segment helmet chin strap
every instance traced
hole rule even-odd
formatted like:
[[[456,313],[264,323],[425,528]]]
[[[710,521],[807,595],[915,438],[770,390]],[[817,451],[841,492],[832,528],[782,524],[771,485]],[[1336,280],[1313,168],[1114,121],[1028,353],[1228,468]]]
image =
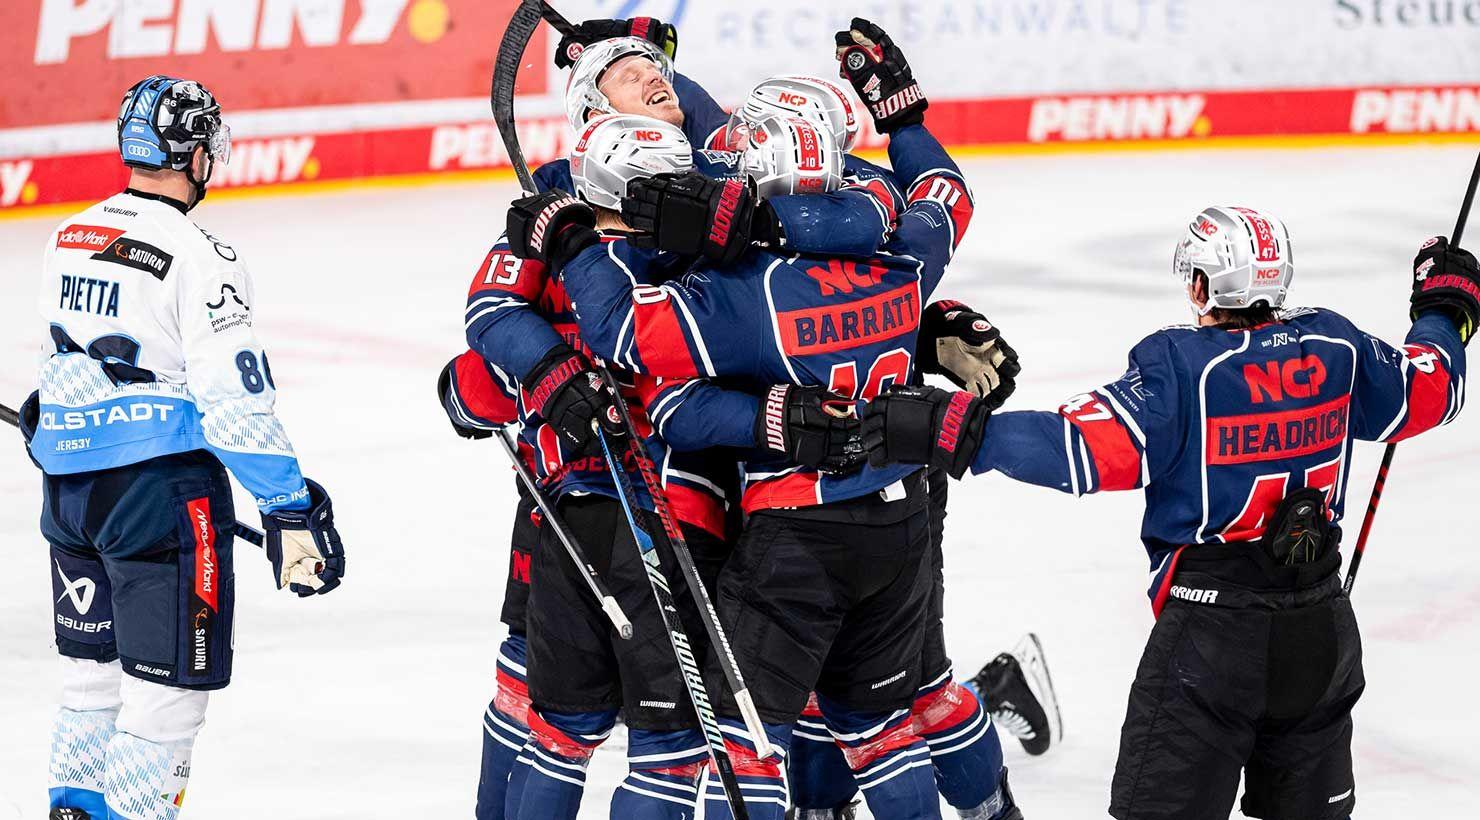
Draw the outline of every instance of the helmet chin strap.
[[[196,195],[188,210],[192,209],[207,197],[207,184],[213,173],[214,161],[207,152],[204,156],[206,164],[205,179],[196,179],[194,172],[194,162],[189,163],[185,170],[186,177],[191,183],[194,188]]]

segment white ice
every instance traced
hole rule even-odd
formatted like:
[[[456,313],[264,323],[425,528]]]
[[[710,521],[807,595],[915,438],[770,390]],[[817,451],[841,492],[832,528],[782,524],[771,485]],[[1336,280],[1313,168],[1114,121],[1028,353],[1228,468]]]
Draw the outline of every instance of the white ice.
[[[455,438],[433,394],[437,369],[463,348],[462,309],[469,279],[502,224],[512,182],[207,201],[196,214],[203,225],[238,247],[257,278],[259,332],[272,353],[281,414],[308,475],[330,488],[350,562],[344,587],[328,597],[302,600],[274,591],[264,556],[238,542],[237,656],[233,686],[215,694],[196,751],[186,819],[471,817],[479,761],[482,712],[491,694],[511,511],[511,476],[494,444]],[[1474,146],[1020,156],[971,159],[964,164],[977,196],[976,219],[940,294],[963,298],[998,322],[1021,354],[1025,370],[1013,407],[1046,408],[1120,374],[1130,345],[1159,326],[1187,321],[1188,309],[1168,269],[1174,244],[1190,216],[1208,204],[1248,204],[1282,215],[1293,232],[1298,270],[1292,303],[1328,305],[1394,342],[1407,330],[1407,267],[1422,238],[1451,231]],[[1029,759],[1011,739],[1004,741],[1018,801],[1033,820],[1104,817],[1127,689],[1150,625],[1137,493],[1076,499],[992,475],[955,485],[947,534],[949,648],[963,678],[1030,629],[1042,636],[1062,702],[1068,736],[1046,756]],[[1480,502],[1480,418],[1474,410],[1450,426],[1401,446],[1354,597],[1366,644],[1367,693],[1357,709],[1355,751],[1361,817],[1471,817],[1480,787],[1480,723],[1472,706],[1480,645],[1480,560],[1472,506]],[[56,684],[46,546],[37,531],[40,478],[16,439],[7,446],[0,484],[0,818],[41,818],[45,811],[46,757]],[[41,327],[34,306],[42,246],[56,218],[0,222],[0,400],[14,406],[31,390]],[[582,818],[605,817],[608,792],[625,770],[621,752],[609,747],[596,757]],[[1350,488],[1349,544],[1366,502],[1380,447],[1359,447]]]

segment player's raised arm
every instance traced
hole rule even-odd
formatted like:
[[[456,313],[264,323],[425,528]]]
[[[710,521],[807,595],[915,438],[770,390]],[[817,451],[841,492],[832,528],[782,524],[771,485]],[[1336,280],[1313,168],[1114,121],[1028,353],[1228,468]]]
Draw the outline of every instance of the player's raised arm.
[[[1480,270],[1472,253],[1449,245],[1443,236],[1427,239],[1414,261],[1411,317],[1415,320],[1401,350],[1365,333],[1353,393],[1352,427],[1356,439],[1392,442],[1401,441],[1454,420],[1463,406],[1466,369],[1466,346],[1480,315]]]

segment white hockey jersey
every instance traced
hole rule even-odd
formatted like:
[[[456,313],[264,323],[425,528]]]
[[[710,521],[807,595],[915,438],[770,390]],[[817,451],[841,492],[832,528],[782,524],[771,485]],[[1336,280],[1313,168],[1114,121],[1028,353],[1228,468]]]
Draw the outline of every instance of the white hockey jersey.
[[[48,327],[39,374],[39,418],[30,453],[47,474],[65,474],[116,467],[170,454],[205,448],[215,454],[254,497],[262,511],[307,506],[308,493],[291,445],[273,410],[275,390],[265,353],[252,331],[255,296],[251,280],[235,249],[197,227],[177,205],[166,199],[131,192],[118,194],[64,221],[47,243],[39,305]]]

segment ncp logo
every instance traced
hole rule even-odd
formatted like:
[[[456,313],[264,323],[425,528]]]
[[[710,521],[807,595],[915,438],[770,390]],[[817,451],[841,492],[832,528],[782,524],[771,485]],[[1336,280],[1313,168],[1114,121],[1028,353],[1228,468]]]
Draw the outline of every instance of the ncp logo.
[[[69,599],[78,615],[86,615],[94,600],[96,592],[96,583],[90,578],[82,577],[74,581],[66,576],[58,561],[54,561],[57,573],[62,585],[63,593],[56,599],[59,604],[63,599]]]

